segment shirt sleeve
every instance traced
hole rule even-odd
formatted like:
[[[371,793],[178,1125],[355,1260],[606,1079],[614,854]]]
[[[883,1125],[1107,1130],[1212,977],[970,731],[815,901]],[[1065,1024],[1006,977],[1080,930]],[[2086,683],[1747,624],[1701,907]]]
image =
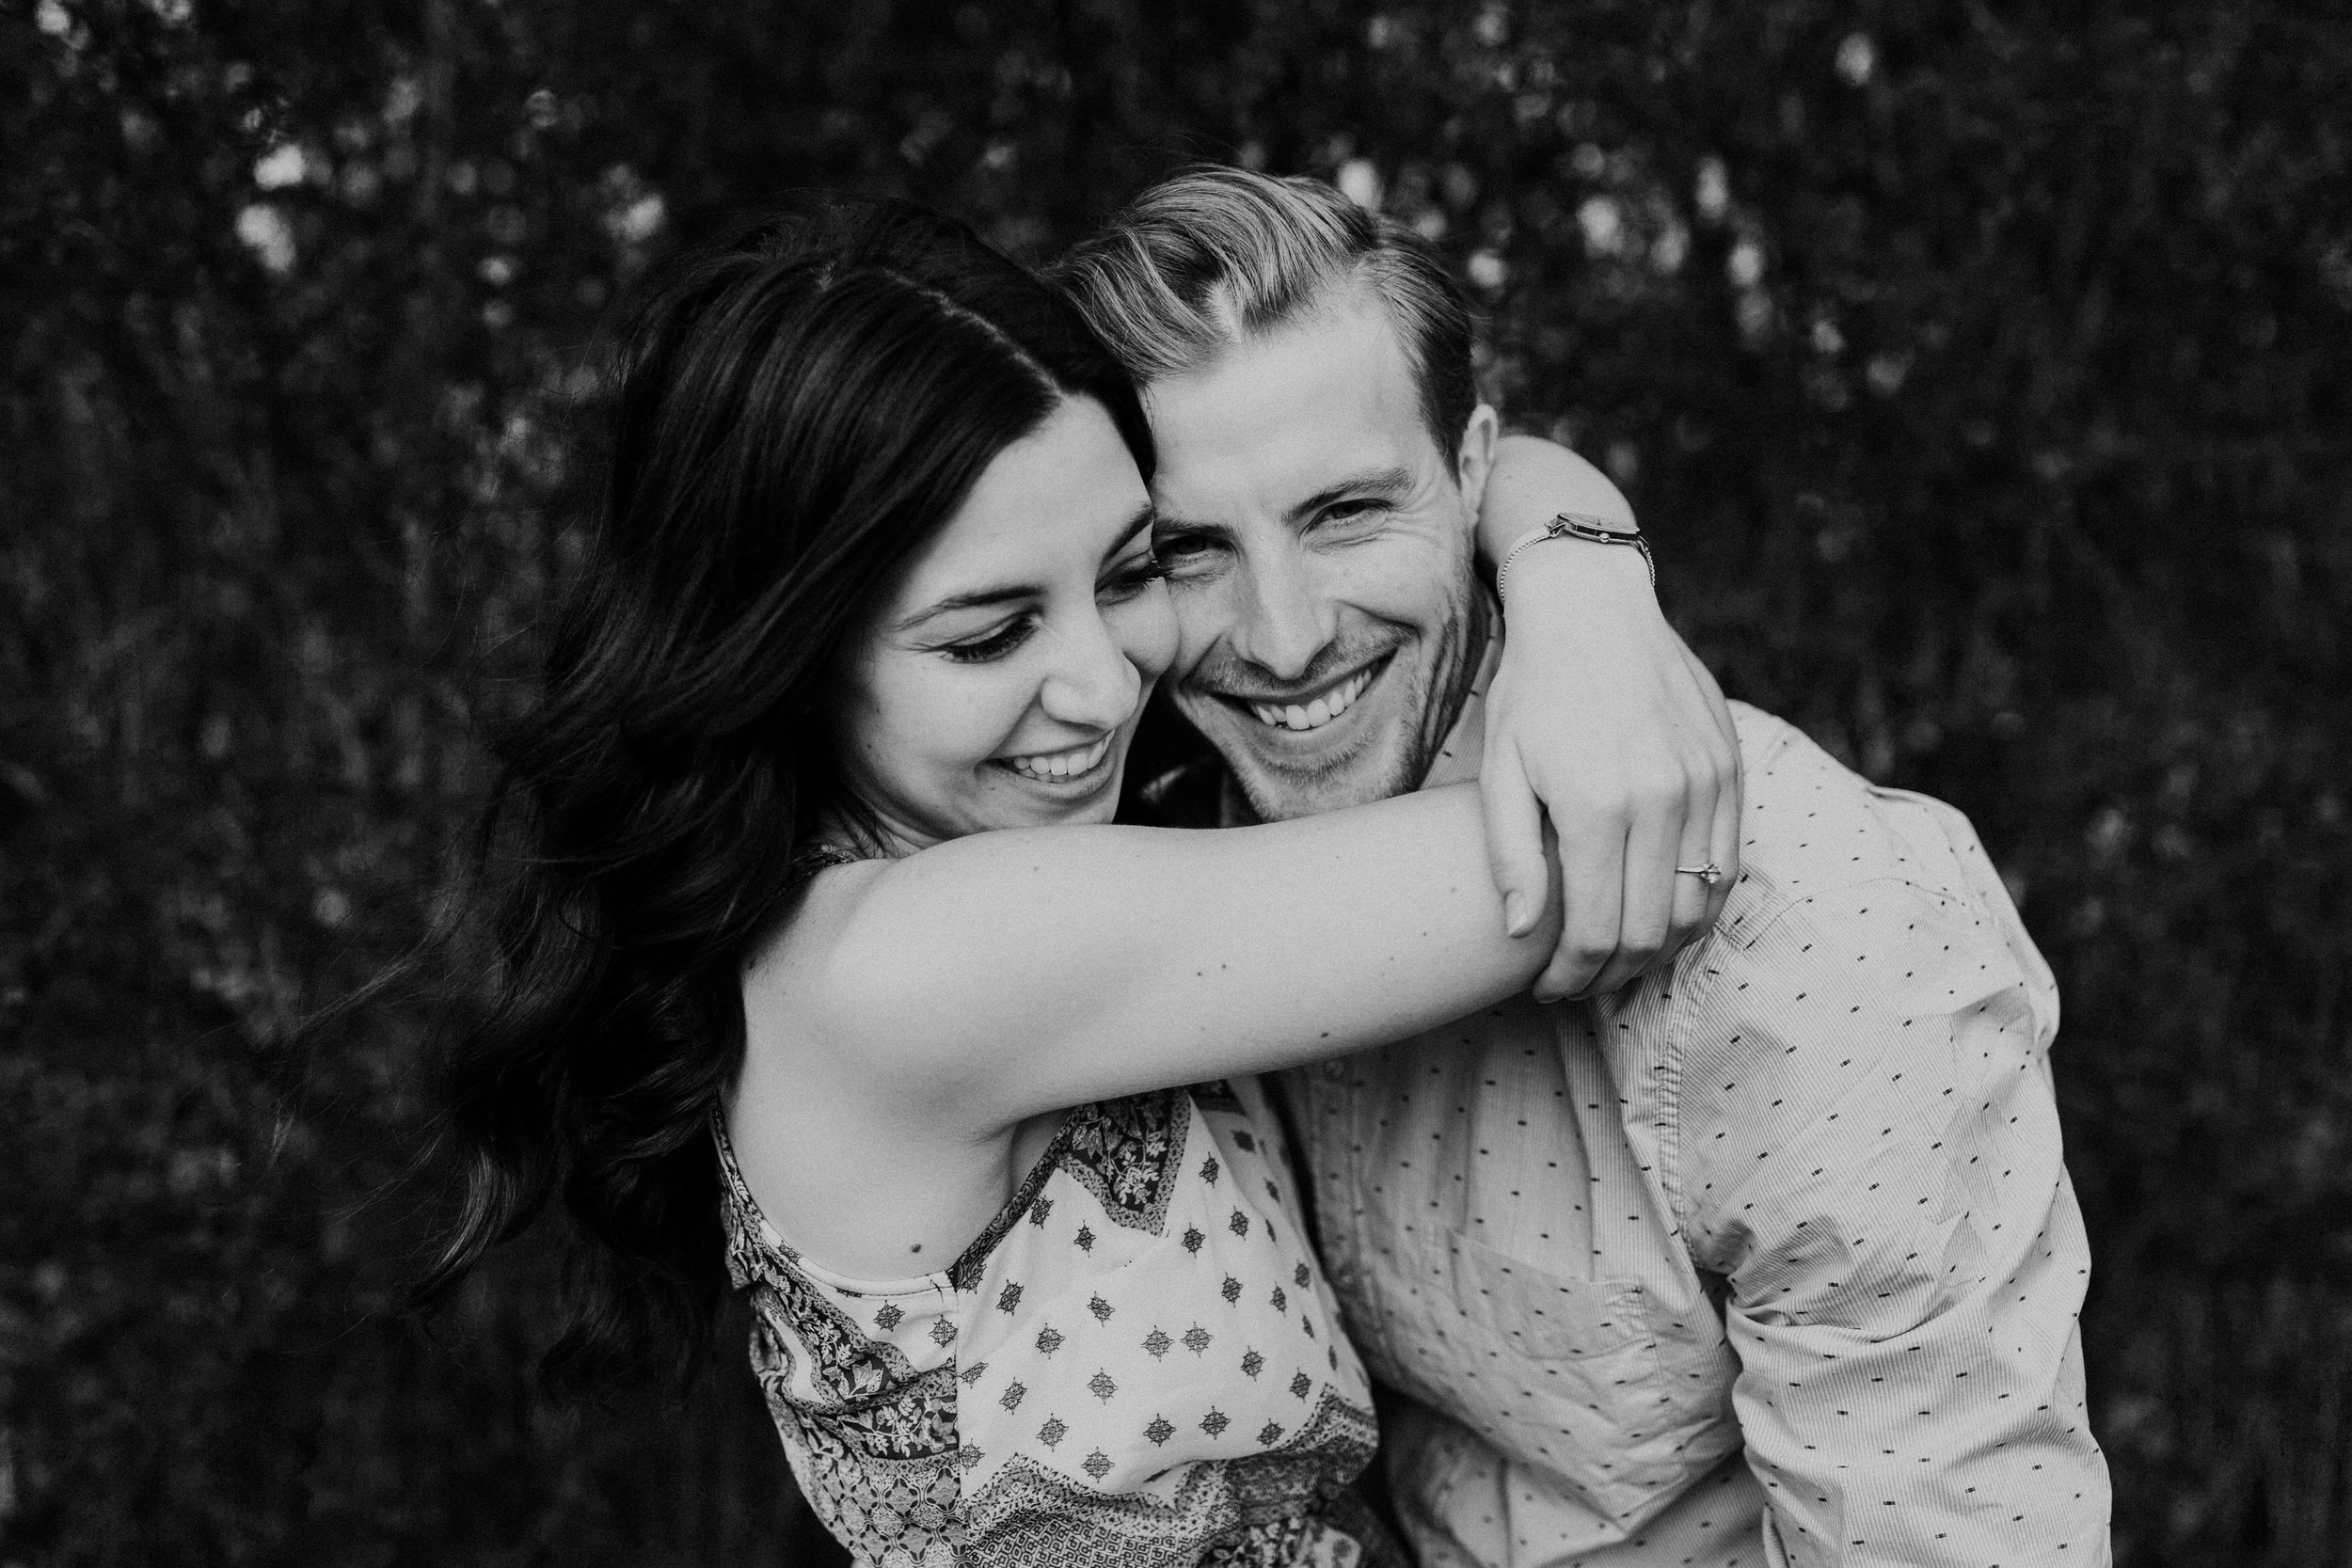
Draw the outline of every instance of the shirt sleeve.
[[[2077,1318],[2089,1275],[2089,1245],[2064,1164],[2047,1051],[2056,1027],[2056,990],[2004,895],[1881,879],[1796,901],[1749,942],[1724,949],[1692,1023],[1681,1093],[1679,1181],[1693,1256],[1725,1281],[1727,1334],[1741,1364],[1733,1397],[1749,1463],[1768,1495],[1767,1536],[1787,1562],[1806,1566],[2106,1562],[2109,1494],[2104,1461],[2087,1424]]]

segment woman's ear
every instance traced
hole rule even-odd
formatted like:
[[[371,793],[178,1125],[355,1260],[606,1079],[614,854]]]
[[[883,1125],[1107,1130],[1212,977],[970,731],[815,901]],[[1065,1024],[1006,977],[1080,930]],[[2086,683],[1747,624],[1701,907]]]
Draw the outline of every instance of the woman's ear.
[[[1499,430],[1499,417],[1491,405],[1481,403],[1472,411],[1464,428],[1456,463],[1456,477],[1469,517],[1476,517],[1482,505],[1486,484],[1492,470]]]

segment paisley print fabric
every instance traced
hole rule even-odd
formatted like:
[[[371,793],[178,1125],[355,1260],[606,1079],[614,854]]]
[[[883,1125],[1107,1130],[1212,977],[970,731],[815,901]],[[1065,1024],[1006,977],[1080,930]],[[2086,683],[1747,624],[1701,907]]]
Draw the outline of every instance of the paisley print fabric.
[[[1164,1094],[1137,1097],[1089,1108],[1094,1113],[1069,1124],[1064,1168],[1094,1196],[1112,1223],[1157,1235],[1162,1229],[1178,1176],[1187,1131],[1180,1099]]]
[[[1281,1148],[1256,1085],[1139,1096],[1074,1109],[1012,1199],[949,1270],[885,1283],[839,1276],[791,1248],[760,1213],[717,1126],[730,1275],[755,1308],[751,1357],[791,1463],[818,1515],[861,1561],[881,1568],[1378,1568],[1403,1560],[1345,1488],[1371,1457],[1377,1437],[1365,1374],[1337,1327],[1332,1297],[1288,1208]]]

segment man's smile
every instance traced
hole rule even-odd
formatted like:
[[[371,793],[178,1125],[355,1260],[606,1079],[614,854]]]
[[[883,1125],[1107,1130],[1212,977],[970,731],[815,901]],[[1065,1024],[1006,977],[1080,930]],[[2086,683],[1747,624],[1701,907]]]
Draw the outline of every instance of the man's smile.
[[[1343,674],[1287,692],[1212,690],[1227,705],[1251,716],[1260,726],[1295,733],[1308,733],[1325,728],[1351,710],[1375,680],[1384,673],[1393,657],[1392,649]]]

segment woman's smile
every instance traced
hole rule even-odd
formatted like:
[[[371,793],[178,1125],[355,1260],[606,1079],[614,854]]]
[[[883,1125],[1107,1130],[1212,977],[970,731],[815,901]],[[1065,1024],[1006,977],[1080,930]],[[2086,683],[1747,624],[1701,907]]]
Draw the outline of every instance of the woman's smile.
[[[1023,779],[1065,790],[1081,785],[1090,788],[1100,784],[1116,733],[1108,731],[1092,741],[1057,752],[1028,753],[991,759],[993,764]]]

